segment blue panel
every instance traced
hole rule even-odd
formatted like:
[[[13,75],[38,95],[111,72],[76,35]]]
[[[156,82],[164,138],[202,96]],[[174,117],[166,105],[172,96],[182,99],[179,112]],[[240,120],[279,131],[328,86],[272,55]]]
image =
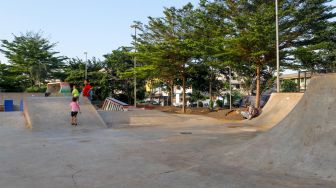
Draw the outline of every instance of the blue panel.
[[[20,102],[20,111],[23,112],[23,99],[21,99]]]
[[[14,111],[14,105],[13,100],[4,100],[4,111],[6,112],[10,112]]]

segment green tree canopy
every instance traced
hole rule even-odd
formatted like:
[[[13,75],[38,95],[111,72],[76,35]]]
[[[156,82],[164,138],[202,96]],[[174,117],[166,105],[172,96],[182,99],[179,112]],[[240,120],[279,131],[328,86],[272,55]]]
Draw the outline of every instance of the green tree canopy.
[[[11,71],[15,72],[19,77],[25,77],[30,80],[30,85],[33,86],[42,83],[44,83],[46,79],[50,79],[54,78],[54,73],[60,70],[63,64],[63,61],[67,58],[60,56],[56,55],[60,52],[56,52],[52,49],[56,46],[56,43],[50,43],[50,41],[42,36],[40,33],[28,32],[26,34],[22,34],[19,36],[13,35],[14,37],[13,41],[1,40],[1,47],[0,52],[2,52],[8,60],[10,64],[12,69]],[[22,86],[27,88],[26,82],[21,82]]]

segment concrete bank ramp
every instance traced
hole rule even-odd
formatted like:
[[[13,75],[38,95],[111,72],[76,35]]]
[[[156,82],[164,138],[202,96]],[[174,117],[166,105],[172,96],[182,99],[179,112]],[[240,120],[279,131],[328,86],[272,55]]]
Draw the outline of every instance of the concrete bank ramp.
[[[70,122],[71,117],[70,115],[71,109],[70,107],[71,97],[27,97],[25,100],[25,115],[28,123],[28,127],[30,127],[34,130],[40,131],[55,130],[63,130],[72,129]],[[86,98],[79,98],[81,112],[78,116],[78,128],[88,128],[92,129],[101,128],[107,128],[104,122],[95,109],[91,104]]]
[[[98,112],[101,116],[108,127],[118,128],[134,126],[143,126],[158,125],[169,124],[184,121],[188,119],[188,118],[180,116],[176,114],[170,114],[162,112],[155,110],[132,110],[128,111],[98,111]]]
[[[22,112],[0,112],[0,128],[4,127],[8,127],[23,128],[25,124],[24,116],[23,116]]]
[[[226,154],[223,162],[228,165],[237,166],[259,170],[268,171],[304,177],[315,177],[336,182],[336,88],[336,74],[330,74],[328,75],[319,75],[312,78],[308,89],[300,101],[287,117],[268,132],[262,134],[247,143],[243,146]]]
[[[303,95],[303,93],[272,93],[271,97],[270,98],[264,107],[263,107],[261,115],[251,120],[244,120],[243,124],[244,123],[255,126],[271,127],[277,124],[289,114],[297,104],[299,102]]]

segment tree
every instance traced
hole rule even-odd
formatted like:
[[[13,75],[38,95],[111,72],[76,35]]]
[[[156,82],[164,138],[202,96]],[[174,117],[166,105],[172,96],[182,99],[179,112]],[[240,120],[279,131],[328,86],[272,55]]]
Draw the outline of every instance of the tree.
[[[140,38],[138,55],[145,63],[145,70],[149,70],[151,76],[181,82],[184,89],[186,84],[193,83],[202,75],[196,67],[204,67],[208,70],[207,77],[201,79],[209,83],[209,91],[210,97],[217,72],[223,73],[224,69],[228,66],[241,77],[254,77],[250,83],[256,87],[256,107],[260,107],[260,100],[261,90],[271,86],[276,67],[275,38],[275,6],[274,1],[258,0],[240,0],[234,1],[216,0],[212,1],[200,0],[200,7],[195,9],[190,3],[179,10],[173,7],[164,9],[164,16],[160,18],[149,17],[149,23],[143,26]],[[311,69],[330,68],[335,67],[335,22],[330,20],[336,15],[331,11],[335,8],[327,4],[330,0],[285,0],[279,1],[280,49],[280,57],[282,68]],[[191,70],[196,76],[190,76]]]
[[[128,47],[120,47],[116,50],[113,50],[111,53],[104,55],[105,59],[104,63],[105,63],[106,78],[107,83],[106,84],[107,88],[105,90],[109,95],[118,99],[126,102],[127,101],[130,105],[134,100],[133,90],[134,88],[133,78],[134,74],[133,59],[131,51],[132,48]],[[140,79],[137,79],[137,87],[137,98],[143,99],[144,95],[144,90],[143,86],[145,82],[143,78],[136,76]]]
[[[173,7],[164,9],[164,17],[158,18],[149,17],[149,23],[142,28],[138,46],[139,52],[139,58],[146,62],[145,67],[154,71],[152,73],[153,77],[157,75],[161,78],[171,81],[169,85],[173,86],[173,80],[176,79],[181,80],[183,89],[183,100],[182,111],[185,112],[186,100],[186,95],[185,95],[188,70],[192,64],[193,50],[194,42],[192,39],[192,32],[193,28],[191,23],[193,20],[193,7],[190,3],[179,9]]]
[[[65,58],[61,56],[56,56],[59,52],[52,51],[56,44],[57,43],[50,43],[50,41],[42,36],[40,33],[28,32],[19,36],[14,35],[14,41],[2,40],[0,41],[2,42],[0,52],[2,52],[9,61],[9,62],[17,74],[21,77],[25,77],[30,80],[30,86],[39,85],[45,82],[46,79],[54,78],[54,72],[57,72],[62,65]],[[22,85],[23,87],[27,87],[27,85]],[[27,82],[23,82],[20,84],[24,84]]]
[[[233,25],[235,26],[231,35],[226,37],[224,45],[225,45],[224,51],[225,57],[229,58],[233,62],[233,66],[237,69],[241,69],[243,67],[247,67],[255,71],[256,83],[256,107],[260,108],[260,91],[261,93],[260,85],[261,71],[267,66],[271,66],[274,64],[275,56],[274,48],[275,38],[275,25],[273,24],[274,20],[274,9],[270,9],[273,2],[269,1],[238,1],[238,3],[228,3],[228,18]]]
[[[17,75],[16,69],[11,65],[4,64],[0,63],[0,90],[5,91],[12,91],[19,92],[17,91],[22,91],[25,89],[21,86],[27,85],[29,84],[29,80],[24,76],[20,75]]]
[[[292,80],[283,80],[281,84],[282,92],[296,92],[297,90],[297,84]]]
[[[244,75],[256,77],[256,106],[259,107],[261,87],[261,77],[271,79],[275,68],[275,22],[274,1],[255,0],[249,1],[244,0],[238,1],[227,1],[218,0],[208,3],[207,6],[216,7],[217,12],[215,17],[221,18],[223,23],[229,31],[223,35],[224,40],[217,48],[222,48],[222,52],[218,55],[223,59],[236,71],[241,75]],[[286,68],[296,68],[315,69],[321,67],[329,67],[330,62],[333,58],[332,51],[335,41],[334,27],[335,23],[329,19],[336,17],[334,12],[332,14],[333,7],[326,4],[331,0],[309,0],[305,1],[297,0],[288,0],[279,2],[280,22],[280,57],[282,67]]]
[[[281,14],[280,30],[282,31],[282,36],[280,36],[281,42],[280,48],[282,51],[282,55],[284,59],[285,66],[294,69],[305,69],[313,72],[319,69],[328,69],[332,62],[330,58],[334,49],[336,41],[335,38],[335,21],[332,20],[336,15],[333,11],[334,7],[328,4],[332,1],[330,0],[308,0],[304,1],[294,0],[289,1],[282,1],[281,6],[282,7]]]
[[[105,71],[105,63],[94,57],[91,58],[93,59],[88,59],[88,61],[86,62],[81,59],[77,58],[72,58],[67,61],[64,67],[64,80],[72,84],[74,84],[78,86],[82,86],[85,74],[85,65],[87,64],[87,68],[88,78],[92,86],[96,96],[100,99],[102,100],[106,98],[108,96],[105,91],[108,86],[108,82],[106,79],[107,75]]]
[[[199,53],[194,54],[197,61],[197,66],[202,67],[207,70],[207,77],[206,81],[209,95],[210,100],[212,101],[213,91],[217,92],[222,89],[224,84],[220,84],[217,79],[217,78],[225,67],[224,63],[215,55],[221,52],[218,50],[223,48],[218,46],[223,43],[222,42],[226,33],[228,32],[228,27],[223,21],[222,17],[218,16],[217,13],[220,12],[220,8],[212,3],[209,3],[205,0],[201,0],[199,8],[194,11],[195,17],[194,22],[192,22],[194,28],[193,35],[193,39],[196,44],[194,50]],[[195,79],[196,82],[199,79]]]

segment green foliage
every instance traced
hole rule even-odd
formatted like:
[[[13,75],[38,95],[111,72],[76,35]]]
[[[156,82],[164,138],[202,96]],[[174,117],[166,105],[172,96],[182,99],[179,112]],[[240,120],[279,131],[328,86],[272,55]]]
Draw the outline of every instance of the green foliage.
[[[104,69],[105,69],[105,63],[93,57],[93,58],[88,60],[87,63],[87,72],[88,78],[95,94],[98,98],[98,99],[103,100],[108,96],[109,96],[107,74]],[[64,80],[72,84],[73,84],[77,85],[80,90],[83,88],[83,83],[85,76],[85,66],[86,62],[80,59],[76,58],[73,58],[68,60],[64,69]]]
[[[144,90],[145,80],[157,80],[160,86],[171,90],[169,95],[173,96],[172,90],[174,85],[192,86],[193,90],[190,102],[204,99],[201,93],[208,92],[218,94],[229,89],[229,83],[217,80],[219,75],[223,75],[228,81],[229,75],[228,67],[244,80],[243,88],[252,92],[257,88],[264,90],[273,87],[276,57],[275,50],[275,20],[274,1],[227,1],[217,0],[213,1],[201,0],[196,8],[189,3],[181,8],[170,7],[164,9],[162,17],[149,17],[148,23],[143,24],[138,22],[134,25],[140,33],[134,45],[136,49],[129,47],[121,47],[104,56],[104,62],[93,58],[88,61],[88,77],[100,99],[110,96],[117,98],[129,103],[133,102],[134,75],[137,77],[137,87],[139,100],[144,97]],[[280,30],[280,58],[282,68],[303,69],[311,71],[336,69],[336,29],[334,8],[327,3],[331,0],[288,0],[279,2]],[[86,62],[77,58],[70,59],[64,64],[66,58],[60,56],[53,50],[56,45],[38,33],[29,32],[18,36],[14,35],[13,41],[1,40],[1,51],[9,61],[10,65],[0,64],[0,90],[23,91],[29,86],[29,90],[36,90],[34,86],[41,85],[48,79],[58,78],[80,86],[83,82]],[[285,91],[289,91],[293,84],[283,82]],[[256,78],[262,77],[261,87],[256,87]],[[233,92],[233,101],[239,98],[240,94]],[[137,58],[137,67],[134,68],[134,58]]]
[[[311,71],[322,69],[328,69],[332,61],[328,58],[333,56],[332,52],[335,46],[335,18],[335,14],[334,7],[330,5],[330,0],[322,0],[318,1],[312,0],[300,1],[294,6],[294,3],[286,1],[282,2],[283,6],[282,17],[285,17],[282,23],[283,36],[280,37],[283,42],[281,46],[284,56],[294,56],[294,58],[287,58],[286,65],[291,68],[298,69],[305,69]]]
[[[14,92],[20,92],[24,91],[24,86],[30,84],[30,81],[26,76],[22,75],[17,75],[16,68],[11,65],[1,64],[0,62],[0,89],[1,91]]]
[[[213,109],[214,105],[214,104],[213,100],[210,100],[209,105],[210,109]]]
[[[131,52],[131,48],[127,47],[121,47],[116,50],[114,50],[109,54],[104,55],[105,59],[104,63],[105,65],[105,72],[106,74],[104,78],[104,85],[103,90],[105,95],[114,97],[130,104],[132,104],[134,100],[134,73],[135,73],[132,54]],[[145,80],[142,78],[147,76],[143,75],[141,76],[139,72],[143,68],[139,67],[136,71],[137,75],[137,99],[143,99],[145,96]],[[138,65],[142,62],[139,62]]]
[[[45,92],[47,88],[45,87],[39,87],[34,86],[26,88],[25,92],[32,93],[44,93]]]
[[[216,100],[216,105],[217,107],[221,107],[222,108],[224,104],[222,100]]]
[[[237,100],[241,99],[241,95],[242,96],[240,92],[238,91],[233,91],[232,94],[232,102],[236,101]]]
[[[166,82],[166,85],[171,85],[176,79],[182,82],[183,90],[184,92],[189,69],[193,65],[192,58],[195,52],[193,49],[195,45],[192,34],[193,30],[190,26],[193,21],[193,7],[190,3],[177,10],[175,7],[166,8],[163,12],[164,16],[159,18],[149,17],[149,23],[145,25],[138,25],[139,29],[142,33],[138,39],[139,43],[136,44],[138,52],[137,56],[142,63],[143,61],[144,70],[149,70],[148,76],[152,78],[158,78]],[[184,105],[183,106],[183,110],[187,101],[183,100]]]
[[[296,92],[298,87],[297,84],[298,83],[296,83],[292,80],[283,80],[281,83],[281,88],[282,92]]]
[[[1,40],[1,47],[0,52],[2,52],[9,61],[11,67],[11,72],[22,78],[22,81],[18,83],[20,88],[24,88],[30,86],[38,85],[45,82],[46,79],[50,79],[54,78],[54,72],[58,72],[60,68],[62,68],[64,57],[56,56],[59,53],[52,50],[56,45],[56,43],[50,43],[48,39],[44,38],[41,34],[32,32],[27,32],[26,34],[22,34],[19,36],[13,35],[15,40],[11,41],[5,40]],[[30,80],[30,85],[25,81],[28,79]]]
[[[189,102],[194,102],[200,100],[204,100],[205,99],[205,95],[204,97],[201,92],[195,89],[193,89],[192,93],[189,99],[191,101]]]

